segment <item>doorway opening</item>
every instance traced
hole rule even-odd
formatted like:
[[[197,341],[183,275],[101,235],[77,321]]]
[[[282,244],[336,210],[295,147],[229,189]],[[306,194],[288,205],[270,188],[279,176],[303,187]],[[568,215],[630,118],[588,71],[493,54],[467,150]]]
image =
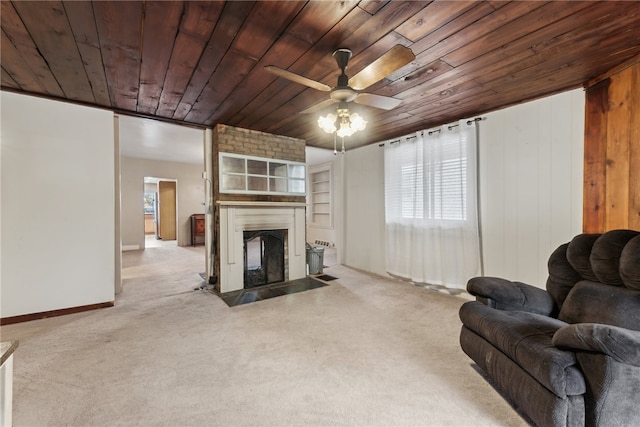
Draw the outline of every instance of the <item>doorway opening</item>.
[[[178,237],[177,216],[177,180],[173,179],[153,177],[144,177],[144,220],[145,248],[168,246],[177,246]]]

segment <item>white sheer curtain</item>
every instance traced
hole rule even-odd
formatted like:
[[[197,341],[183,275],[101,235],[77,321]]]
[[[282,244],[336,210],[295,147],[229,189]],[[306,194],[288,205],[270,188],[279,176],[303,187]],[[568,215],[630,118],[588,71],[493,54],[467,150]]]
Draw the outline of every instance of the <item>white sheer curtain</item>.
[[[446,286],[452,288],[464,288],[468,279],[481,273],[481,264],[477,206],[477,170],[476,121],[462,119],[459,123],[401,138],[399,142],[385,143],[385,168],[386,259],[388,272],[415,282]]]

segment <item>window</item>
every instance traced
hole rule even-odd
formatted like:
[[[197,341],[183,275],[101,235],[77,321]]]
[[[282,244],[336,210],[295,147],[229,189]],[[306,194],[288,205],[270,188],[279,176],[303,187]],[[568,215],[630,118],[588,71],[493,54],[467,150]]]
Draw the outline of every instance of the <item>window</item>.
[[[386,269],[391,274],[409,279],[417,283],[426,283],[464,289],[467,279],[479,274],[481,266],[477,211],[476,146],[477,141],[475,121],[462,121],[435,130],[421,132],[385,144],[384,160],[385,164],[385,191]]]
[[[453,138],[440,138],[420,144],[416,142],[411,142],[404,146],[396,149],[400,154],[394,161],[398,162],[395,167],[398,175],[397,189],[400,197],[398,202],[402,219],[440,220],[463,221],[467,219],[467,151],[464,144]],[[393,193],[386,196],[394,198]]]
[[[463,221],[467,219],[467,162],[466,153],[457,141],[451,139],[442,141],[439,156],[431,156],[424,161],[427,162],[425,181],[425,191],[424,191],[426,218],[437,220],[452,220]]]
[[[304,163],[279,160],[225,153],[219,153],[220,182],[220,192],[228,193],[265,194],[296,195],[304,195],[306,191],[306,167]]]

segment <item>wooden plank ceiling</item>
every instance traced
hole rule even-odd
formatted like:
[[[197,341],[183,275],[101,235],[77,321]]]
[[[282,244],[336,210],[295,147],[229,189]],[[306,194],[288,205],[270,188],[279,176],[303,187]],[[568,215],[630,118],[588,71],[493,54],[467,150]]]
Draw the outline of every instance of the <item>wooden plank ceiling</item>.
[[[65,1],[2,1],[1,83],[3,89],[98,106],[125,113],[207,127],[220,123],[305,139],[310,146],[333,148],[333,138],[316,127],[317,114],[298,114],[305,109],[328,98],[328,94],[267,73],[263,67],[270,64],[334,87],[339,73],[331,52],[343,46],[354,52],[346,73],[352,76],[398,43],[411,48],[416,60],[368,88],[365,92],[398,98],[403,102],[390,112],[352,103],[351,107],[368,120],[367,129],[347,139],[347,147],[365,145],[577,87],[640,54],[640,2],[632,1],[481,1],[230,1],[226,2],[164,1],[113,1],[87,2]]]

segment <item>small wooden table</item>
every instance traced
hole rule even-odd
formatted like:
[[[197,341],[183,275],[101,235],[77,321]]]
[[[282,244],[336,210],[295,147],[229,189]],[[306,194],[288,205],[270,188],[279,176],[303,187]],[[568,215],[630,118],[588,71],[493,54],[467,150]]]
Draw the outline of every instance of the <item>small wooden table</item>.
[[[195,246],[198,244],[204,244],[205,232],[205,214],[194,214],[190,216],[191,220],[191,245]],[[203,239],[199,242],[197,241],[200,236]]]

